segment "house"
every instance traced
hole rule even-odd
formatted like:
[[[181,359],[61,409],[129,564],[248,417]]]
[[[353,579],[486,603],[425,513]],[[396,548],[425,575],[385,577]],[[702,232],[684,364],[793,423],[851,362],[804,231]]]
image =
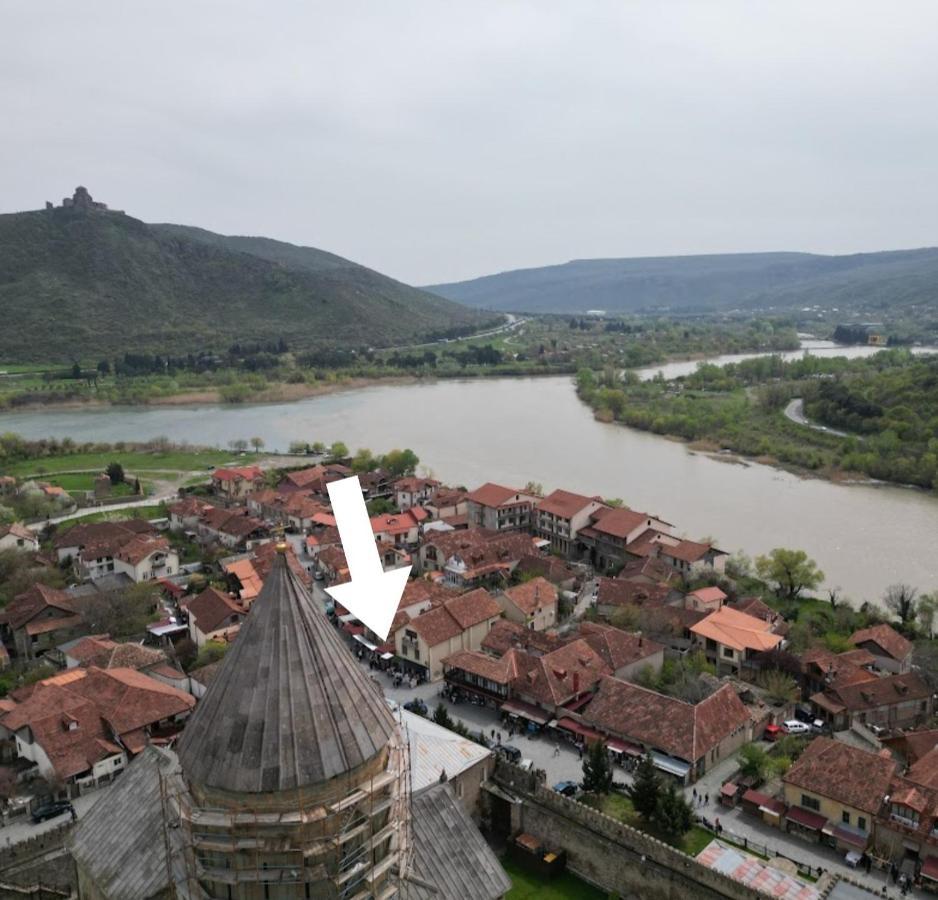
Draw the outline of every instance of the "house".
[[[499,707],[511,699],[513,684],[533,667],[535,657],[518,648],[509,648],[499,659],[479,650],[459,650],[443,659],[443,671],[445,680],[450,688],[477,698],[487,705]],[[494,632],[503,619],[492,628]],[[538,716],[547,720],[539,711]]]
[[[341,479],[354,474],[352,470],[344,465],[336,463],[318,465],[302,470],[287,473],[278,486],[278,490],[285,493],[300,491],[305,491],[327,497],[328,493],[327,486],[329,482]]]
[[[492,483],[487,483],[466,495],[466,512],[470,528],[481,528],[498,532],[505,531],[528,530],[532,524],[532,508],[539,498],[532,494],[512,488]]]
[[[506,534],[480,529],[435,534],[425,539],[420,548],[418,557],[421,571],[426,572],[441,571],[444,582],[453,587],[471,587],[490,580],[502,580],[512,573],[522,558],[531,554],[535,548],[529,535],[512,533]]]
[[[589,563],[601,571],[618,567],[628,560],[646,556],[645,548],[651,544],[658,535],[669,535],[673,529],[672,525],[654,516],[622,507],[616,508],[601,506],[589,518],[588,524],[579,530],[578,539],[587,552]],[[641,550],[634,550],[636,543]]]
[[[37,535],[21,523],[13,523],[5,526],[0,525],[0,552],[8,550],[17,550],[25,552],[39,552],[39,540]]]
[[[578,633],[603,660],[616,678],[625,679],[635,678],[641,670],[648,669],[658,673],[663,665],[665,646],[639,633],[628,632],[606,624],[584,621],[579,626]]]
[[[174,531],[195,531],[199,521],[204,513],[213,507],[208,503],[196,497],[185,497],[178,501],[168,505],[167,510],[170,521],[170,529]]]
[[[422,505],[433,497],[440,485],[440,481],[430,478],[420,478],[412,476],[399,479],[392,484],[392,488],[395,505],[403,512],[414,506]]]
[[[58,563],[73,561],[78,569],[89,577],[97,578],[114,571],[113,560],[116,550],[137,537],[148,535],[156,536],[157,532],[150,522],[140,519],[130,519],[122,521],[80,524],[74,525],[59,533],[52,540]]]
[[[267,531],[263,522],[249,515],[247,509],[232,510],[215,507],[210,507],[203,511],[196,528],[199,537],[204,541],[214,541],[228,548],[249,548],[256,542],[266,539]]]
[[[227,577],[231,593],[239,599],[242,606],[247,610],[259,594],[264,580],[271,570],[276,552],[276,543],[268,542],[254,547],[250,553],[226,558],[218,562]],[[312,578],[297,558],[291,547],[287,549],[286,560],[289,567],[305,586],[309,587],[312,583]]]
[[[701,587],[685,595],[685,604],[687,608],[709,613],[719,610],[727,600],[727,596],[718,586]],[[742,612],[737,607],[735,611]]]
[[[677,595],[667,584],[651,584],[604,577],[597,578],[595,597],[596,613],[605,618],[609,618],[619,611],[628,608],[637,611],[667,605]]]
[[[526,671],[513,681],[511,688],[511,700],[502,706],[502,712],[510,717],[518,717],[543,725],[552,719],[558,719],[558,727],[568,730],[575,736],[581,735],[575,719],[569,718],[570,713],[580,709],[591,696],[600,680],[613,671],[600,654],[595,651],[585,639],[578,638],[544,655],[532,659]]]
[[[545,578],[561,590],[572,591],[576,589],[582,572],[568,562],[552,556],[545,556],[533,553],[521,558],[515,570],[515,575],[519,577],[527,577],[540,576]]]
[[[58,645],[81,632],[85,625],[77,601],[64,592],[37,582],[25,592],[16,596],[0,613],[0,630],[5,644],[12,648],[18,657],[31,660],[41,656]]]
[[[209,641],[227,641],[233,636],[246,614],[245,608],[211,585],[183,604],[188,614],[189,637],[199,649]]]
[[[695,705],[613,677],[602,677],[595,696],[581,713],[582,722],[604,734],[606,746],[615,753],[634,756],[649,752],[656,767],[683,783],[691,783],[734,753],[751,738],[751,715],[731,685],[725,684],[707,698]]]
[[[503,656],[511,649],[520,649],[533,656],[539,656],[552,651],[563,645],[566,641],[553,632],[539,632],[526,628],[522,625],[503,618],[495,622],[481,644],[481,651],[497,659]]]
[[[921,867],[922,886],[933,891],[938,890],[938,789],[933,785],[922,785],[908,775],[904,777],[896,775],[889,784],[885,800],[875,819],[875,844],[888,857],[900,864],[909,858]]]
[[[506,589],[497,595],[497,599],[501,606],[506,619],[521,624],[530,629],[541,631],[554,626],[557,622],[558,608],[558,592],[554,585],[542,577],[539,576]]]
[[[431,520],[438,521],[444,520],[449,521],[465,519],[468,525],[468,500],[465,491],[447,488],[440,488],[422,504]]]
[[[96,667],[102,669],[127,668],[137,671],[183,692],[190,692],[190,678],[170,661],[164,651],[141,643],[112,641],[107,634],[84,637],[60,647],[66,669],[79,667],[87,668]]]
[[[415,799],[427,790],[439,785],[444,780],[449,784],[460,804],[476,822],[481,821],[482,811],[481,804],[482,788],[494,771],[495,755],[491,750],[432,721],[402,708],[398,712],[409,746],[411,796]]]
[[[880,677],[853,683],[831,685],[809,697],[817,715],[825,720],[836,731],[848,729],[855,722],[887,731],[914,726],[926,720],[932,713],[934,706],[933,696],[926,683],[914,672]]]
[[[820,736],[811,741],[782,779],[784,798],[789,807],[786,817],[786,831],[819,841],[829,836],[841,850],[864,852],[873,833],[874,821],[889,791],[889,785],[896,772],[896,765],[888,752],[873,754],[842,742]]]
[[[854,650],[836,654],[823,647],[815,647],[807,650],[800,654],[799,659],[800,670],[799,677],[803,694],[807,696],[832,688],[838,688],[844,685],[875,681],[879,677],[871,670],[875,660],[872,655],[862,650]]]
[[[580,529],[587,527],[591,521],[595,512],[605,506],[601,497],[588,497],[563,490],[556,490],[546,497],[537,502],[534,512],[533,529],[536,535],[549,541],[552,550],[566,556],[575,556],[579,546],[578,537]]]
[[[652,556],[644,556],[627,561],[617,575],[618,579],[644,584],[664,584],[673,585],[679,582],[679,577],[676,571],[664,561]]]
[[[116,575],[124,574],[136,583],[147,582],[179,573],[179,559],[177,553],[166,538],[145,535],[136,537],[116,549],[113,555],[113,568]]]
[[[912,664],[913,644],[887,624],[883,623],[855,631],[848,640],[853,646],[868,651],[873,657],[876,668],[893,673],[906,673],[911,670]]]
[[[659,542],[656,546],[656,556],[683,575],[688,574],[694,566],[705,566],[721,573],[725,571],[725,564],[729,554],[707,543],[681,540],[674,544]]]
[[[175,735],[195,705],[194,697],[129,668],[102,669],[91,667],[71,669],[17,692],[16,707],[0,715],[0,733],[14,740],[17,756],[35,764],[39,774],[48,781],[65,783],[72,794],[108,782],[125,767],[129,759],[143,750],[153,737],[167,738]]]
[[[784,638],[772,630],[773,624],[728,607],[721,607],[690,627],[694,642],[704,653],[708,661],[716,666],[718,673],[738,674],[754,656],[774,649],[782,644]]]
[[[264,479],[263,470],[258,466],[252,465],[243,467],[231,468],[221,468],[214,471],[211,477],[213,491],[227,503],[239,503],[245,500],[248,495],[262,486]]]
[[[443,659],[457,651],[479,649],[483,638],[501,614],[501,607],[490,594],[482,588],[454,597],[412,619],[394,632],[395,653],[405,668],[423,673],[430,681],[440,680],[443,675]]]
[[[419,543],[421,524],[428,519],[428,514],[420,506],[413,506],[402,512],[394,514],[384,514],[371,517],[371,526],[376,540],[387,543],[397,547],[414,547]]]

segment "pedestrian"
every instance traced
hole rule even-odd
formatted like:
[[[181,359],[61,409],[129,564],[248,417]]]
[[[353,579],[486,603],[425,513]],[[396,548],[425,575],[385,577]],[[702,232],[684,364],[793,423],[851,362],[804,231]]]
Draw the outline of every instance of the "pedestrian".
[[[717,834],[720,835],[722,831],[722,826],[720,822],[720,819],[717,817],[715,821],[715,826]]]
[[[577,744],[577,746],[578,758],[582,760],[583,753],[583,749],[582,744]]]
[[[553,753],[553,757],[558,757],[560,754],[560,749],[559,742],[555,742]]]
[[[693,788],[693,793],[692,791],[694,805],[697,801],[697,793],[696,788]]]
[[[708,792],[705,796],[705,804],[708,805],[709,805],[709,794]]]
[[[73,805],[70,809],[71,818],[72,822],[76,822],[78,818],[77,813]]]

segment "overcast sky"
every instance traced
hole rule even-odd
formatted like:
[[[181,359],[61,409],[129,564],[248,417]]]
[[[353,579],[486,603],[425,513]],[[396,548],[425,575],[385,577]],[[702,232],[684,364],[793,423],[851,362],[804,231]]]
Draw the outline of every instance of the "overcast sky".
[[[577,258],[781,249],[835,252],[935,245],[938,202],[938,6],[936,2],[654,0],[650,2],[407,2],[220,2],[0,1],[0,211],[35,209],[85,183],[95,197],[147,221],[189,223],[225,233],[260,234],[328,249],[415,284],[443,281]]]

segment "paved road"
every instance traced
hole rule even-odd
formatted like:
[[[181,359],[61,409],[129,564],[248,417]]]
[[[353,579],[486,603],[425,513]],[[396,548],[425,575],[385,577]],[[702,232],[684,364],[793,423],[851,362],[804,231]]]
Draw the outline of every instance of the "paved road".
[[[19,818],[13,822],[0,826],[0,841],[5,846],[9,846],[51,830],[69,821],[69,813],[64,813],[57,817],[34,825],[29,818]],[[74,799],[72,803],[80,819],[106,792],[110,788],[104,787]]]
[[[819,431],[841,437],[856,437],[862,440],[863,438],[858,435],[854,435],[825,426],[816,424],[807,418],[804,414],[804,402],[802,398],[795,398],[789,402],[784,411],[786,417],[797,424]]]

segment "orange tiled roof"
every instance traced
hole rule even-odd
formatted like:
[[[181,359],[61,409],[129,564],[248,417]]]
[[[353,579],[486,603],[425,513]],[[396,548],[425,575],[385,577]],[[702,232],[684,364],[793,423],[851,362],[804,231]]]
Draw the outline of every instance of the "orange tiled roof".
[[[770,623],[727,607],[723,607],[709,615],[689,629],[694,633],[704,638],[710,639],[739,651],[750,649],[756,651],[765,651],[775,648],[781,641],[783,637],[772,632]]]

